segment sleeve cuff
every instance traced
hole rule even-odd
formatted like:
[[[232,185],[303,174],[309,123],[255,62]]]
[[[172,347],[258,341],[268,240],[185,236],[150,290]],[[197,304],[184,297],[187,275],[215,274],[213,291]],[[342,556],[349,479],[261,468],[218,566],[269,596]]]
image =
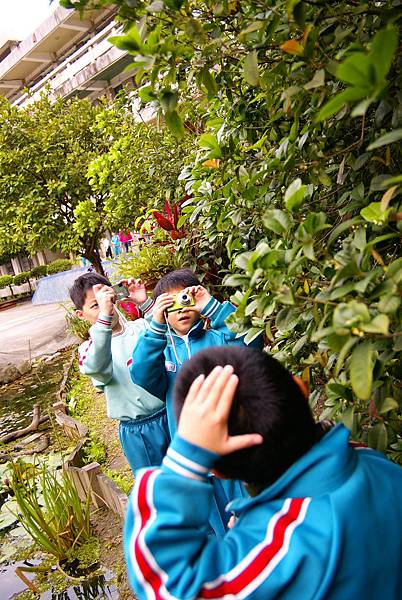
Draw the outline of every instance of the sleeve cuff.
[[[112,316],[111,315],[107,315],[100,313],[98,316],[96,323],[107,327],[111,327],[112,320]]]
[[[208,474],[215,463],[219,458],[218,454],[211,452],[193,444],[176,434],[163,460],[163,464],[166,469],[187,478],[202,481],[207,481]]]
[[[141,304],[138,307],[144,316],[148,311],[150,311],[151,310],[154,304],[154,300],[150,297]]]
[[[205,307],[200,311],[200,315],[204,318],[209,319],[211,319],[221,305],[219,301],[213,297],[211,297],[211,298]]]
[[[165,337],[165,335],[167,331],[167,325],[165,324],[161,324],[157,322],[154,320],[152,320],[149,325],[148,331],[152,332],[152,334],[159,336]]]

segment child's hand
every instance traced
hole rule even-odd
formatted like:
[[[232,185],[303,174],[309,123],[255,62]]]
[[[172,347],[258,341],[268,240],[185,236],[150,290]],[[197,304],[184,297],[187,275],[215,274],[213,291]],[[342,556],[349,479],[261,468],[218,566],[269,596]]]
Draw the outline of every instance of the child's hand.
[[[234,396],[238,383],[238,377],[233,373],[233,366],[227,365],[223,368],[218,366],[213,369],[206,379],[204,375],[198,376],[193,382],[188,393],[179,419],[178,434],[191,443],[217,454],[224,455],[262,443],[264,438],[259,434],[248,434],[236,436],[228,436],[228,420]]]
[[[185,289],[184,291],[189,294],[192,295],[195,301],[195,305],[192,307],[190,307],[190,310],[194,310],[198,312],[202,311],[208,303],[211,298],[211,294],[203,286],[200,285],[196,286],[191,286]]]
[[[116,295],[112,287],[101,284],[95,284],[93,288],[94,295],[101,313],[105,315],[109,315],[112,316],[114,312],[114,303]]]
[[[140,279],[136,279],[130,278],[121,282],[127,287],[130,297],[137,305],[141,304],[147,300],[147,295],[145,283]]]
[[[172,296],[167,293],[162,293],[164,294],[159,295],[155,301],[153,309],[153,319],[157,322],[161,324],[165,324],[165,318],[164,313],[168,308],[174,304],[174,300]]]

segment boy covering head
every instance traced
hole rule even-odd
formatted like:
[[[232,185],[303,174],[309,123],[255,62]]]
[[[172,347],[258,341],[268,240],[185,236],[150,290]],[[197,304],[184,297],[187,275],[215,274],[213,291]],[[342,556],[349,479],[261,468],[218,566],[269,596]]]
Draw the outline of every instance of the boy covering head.
[[[233,344],[244,344],[243,338],[239,338],[226,327],[225,320],[236,308],[229,302],[221,303],[210,295],[190,269],[179,269],[168,274],[159,281],[154,290],[155,304],[153,308],[153,318],[148,329],[140,337],[134,351],[130,371],[133,382],[143,387],[152,394],[166,401],[169,428],[172,438],[176,430],[176,419],[173,406],[173,388],[176,377],[183,364],[192,356],[201,350],[213,346]],[[228,527],[225,509],[228,502],[234,498],[245,495],[244,488],[239,482],[223,482],[212,477],[211,481],[215,491],[213,509],[211,513],[210,525],[217,535],[223,535]],[[180,310],[168,311],[177,301],[181,292],[192,298],[193,304],[183,306]],[[263,341],[260,336],[254,343],[261,346]]]
[[[119,420],[119,437],[123,450],[132,470],[146,466],[159,465],[166,451],[170,438],[168,431],[165,403],[131,381],[127,368],[135,345],[140,335],[148,326],[144,317],[134,321],[124,322],[115,306],[115,293],[108,279],[96,273],[86,273],[76,279],[70,291],[70,296],[76,308],[76,315],[92,324],[89,341],[82,343],[79,349],[79,368],[82,373],[91,376],[94,385],[104,391],[106,397],[108,417]],[[140,282],[131,280],[126,283],[131,298],[138,306],[142,315],[150,314],[153,303],[147,296],[145,286]]]
[[[401,557],[402,553],[402,469],[374,450],[350,446],[348,429],[340,424],[325,434],[314,422],[306,399],[289,373],[269,355],[247,348],[210,348],[198,354],[183,367],[175,388],[175,400],[180,416],[178,430],[160,469],[140,471],[137,475],[126,518],[125,550],[131,584],[138,598],[178,598],[182,600],[201,598],[304,599],[376,599],[399,600],[402,587]],[[212,494],[205,476],[212,467],[226,476],[244,478],[255,497],[233,501],[228,509],[236,515],[236,523],[223,539],[209,538],[206,531]]]

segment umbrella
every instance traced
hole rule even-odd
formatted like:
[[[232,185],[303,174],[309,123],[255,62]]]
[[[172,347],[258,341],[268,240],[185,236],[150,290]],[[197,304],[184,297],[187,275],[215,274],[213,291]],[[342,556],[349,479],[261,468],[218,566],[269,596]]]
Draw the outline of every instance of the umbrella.
[[[86,267],[78,267],[41,278],[37,283],[36,290],[32,298],[32,304],[46,304],[66,301],[70,299],[69,294],[69,290],[77,278],[84,273],[88,271]],[[102,263],[106,276],[113,278],[116,269],[112,261],[104,261]]]

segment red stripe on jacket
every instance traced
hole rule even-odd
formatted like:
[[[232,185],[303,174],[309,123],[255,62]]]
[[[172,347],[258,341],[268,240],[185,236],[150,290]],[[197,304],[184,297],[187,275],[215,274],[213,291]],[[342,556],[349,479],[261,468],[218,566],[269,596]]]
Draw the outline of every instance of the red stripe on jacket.
[[[202,587],[198,598],[211,599],[221,598],[227,595],[234,595],[239,594],[263,572],[270,564],[283,548],[285,540],[285,535],[288,529],[299,517],[303,507],[304,498],[297,498],[291,500],[288,512],[280,517],[275,525],[273,532],[272,541],[263,547],[257,556],[236,576],[232,579],[227,579],[223,581],[219,581],[216,586]],[[225,574],[220,577],[225,579]]]
[[[310,499],[298,498],[285,501],[289,503],[287,511],[278,518],[278,512],[273,516],[270,521],[277,519],[270,538],[261,541],[262,549],[254,558],[254,548],[239,561],[245,564],[244,568],[230,580],[231,572],[238,567],[238,564],[233,566],[228,573],[220,575],[216,580],[216,585],[212,582],[206,583],[199,592],[198,598],[217,599],[230,595],[240,594],[257,577],[267,570],[265,580],[276,566],[277,562],[270,564],[276,557],[279,563],[286,554],[294,528],[304,519],[305,511]],[[155,471],[146,471],[139,483],[137,498],[137,507],[141,520],[134,544],[134,552],[137,565],[144,579],[152,589],[153,595],[148,595],[150,590],[145,588],[148,596],[160,600],[172,597],[164,585],[168,575],[157,564],[154,556],[145,544],[145,533],[152,515],[153,506],[150,506],[147,496],[150,476],[155,475]],[[153,566],[145,555],[139,540],[152,557]],[[290,535],[286,541],[286,534],[290,528]],[[278,556],[282,551],[284,556]]]

